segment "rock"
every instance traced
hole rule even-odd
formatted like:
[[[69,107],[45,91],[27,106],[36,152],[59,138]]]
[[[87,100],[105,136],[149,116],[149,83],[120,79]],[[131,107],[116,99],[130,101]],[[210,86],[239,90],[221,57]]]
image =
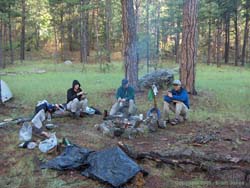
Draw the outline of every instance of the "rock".
[[[65,65],[69,65],[73,64],[72,61],[68,60],[64,62]]]
[[[166,86],[168,86],[173,82],[174,78],[174,72],[171,70],[162,69],[149,73],[145,75],[139,79],[139,86],[141,89],[144,88],[151,88],[152,85],[155,84],[161,89],[165,87]]]
[[[208,142],[218,140],[217,135],[215,133],[209,132],[211,133],[206,133],[200,134],[202,133],[197,134],[193,140],[194,143],[203,144],[207,144]]]
[[[98,128],[103,134],[104,135],[111,137],[115,136],[114,135],[114,131],[111,125],[110,127],[110,124],[112,124],[112,121],[105,121],[101,124],[100,124]]]
[[[162,129],[165,129],[167,126],[166,122],[165,122],[162,120],[158,120],[158,127]]]

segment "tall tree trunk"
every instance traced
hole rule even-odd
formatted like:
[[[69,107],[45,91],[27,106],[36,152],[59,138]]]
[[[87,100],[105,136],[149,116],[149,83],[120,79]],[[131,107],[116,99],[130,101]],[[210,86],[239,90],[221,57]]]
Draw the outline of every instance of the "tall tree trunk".
[[[36,42],[35,46],[36,50],[39,50],[40,46],[40,30],[39,26],[36,26],[35,29],[36,38]]]
[[[65,34],[64,29],[64,14],[63,10],[61,10],[60,15],[60,33],[61,37],[60,35],[61,43],[61,60],[64,61],[65,59],[65,39],[64,32]]]
[[[81,29],[80,33],[81,31],[81,51],[80,49],[81,55],[81,62],[84,63],[88,63],[88,61],[87,54],[88,56],[87,47],[87,43],[88,41],[87,36],[88,30],[87,32],[88,27],[87,29],[88,20],[87,11],[85,10],[84,9],[86,5],[87,2],[83,0],[81,0]]]
[[[13,48],[12,35],[12,31],[11,16],[11,7],[9,4],[8,19],[8,23],[9,37],[9,41],[10,55],[10,63],[13,64],[14,62],[14,53]]]
[[[136,27],[136,31],[139,32],[139,25],[140,27],[139,20],[139,12],[140,4],[141,0],[134,0],[135,8],[135,19]]]
[[[68,28],[68,34],[67,32],[68,36],[69,50],[71,52],[73,52],[73,22],[71,14],[72,16],[72,11],[73,10],[69,9],[69,13],[70,11],[69,15],[71,20],[69,21]]]
[[[103,67],[102,66],[102,62],[100,54],[100,50],[99,37],[99,19],[98,21],[99,16],[98,18],[99,12],[99,7],[97,7],[96,12],[95,27],[95,31],[96,37],[95,35],[96,39],[96,62],[100,63],[100,65],[101,71]],[[98,4],[98,0],[97,0],[97,4]]]
[[[176,59],[176,63],[179,64],[179,54],[180,48],[179,50],[180,46],[180,33],[178,30],[176,34],[176,39],[175,44],[176,42],[175,47],[175,51]],[[180,26],[180,22],[181,21],[177,20],[177,28],[181,27]]]
[[[106,56],[106,60],[107,62],[111,62],[111,57],[110,40],[110,33],[111,17],[112,12],[111,7],[111,0],[106,0],[105,12],[106,16],[105,25],[105,44]]]
[[[139,29],[140,29],[140,25],[139,20],[140,19],[139,15],[139,11],[141,0],[134,0],[135,8],[135,19],[136,29],[136,33],[138,33]],[[137,61],[139,65],[140,60],[140,56],[139,51],[137,48]],[[138,40],[139,40],[137,35],[136,36],[136,42],[138,45]],[[136,47],[138,48],[138,46]]]
[[[197,43],[198,43],[197,39],[198,31],[197,33],[198,26],[197,28],[198,1],[196,0],[186,0],[184,1],[183,12],[183,23],[182,44],[182,59],[180,69],[180,78],[184,87],[185,87],[190,94],[197,94],[195,87],[195,78],[196,74],[195,74],[197,55]]]
[[[160,1],[158,1],[157,10],[157,21],[156,36],[156,54],[157,58],[159,58],[160,42],[160,11],[161,5]]]
[[[220,18],[217,23],[217,50],[216,48],[217,54],[217,61],[216,59],[217,63],[217,67],[220,67],[221,66],[222,54],[222,22]]]
[[[224,59],[226,65],[229,61],[229,57],[230,43],[230,17],[229,13],[226,13],[225,16],[225,52]]]
[[[234,24],[235,34],[235,66],[238,66],[239,56],[239,38],[238,34],[239,36],[238,27],[238,5],[236,5],[235,10]]]
[[[129,81],[129,82],[137,91],[138,87],[138,68],[137,47],[137,43],[135,18],[134,11],[133,0],[121,0],[122,8],[122,20],[123,26],[124,46],[124,58],[125,72],[125,76]]]
[[[212,22],[211,24],[211,18],[209,18],[208,25],[208,47],[207,51],[208,49],[207,54],[207,63],[208,65],[211,64],[211,44],[212,40],[211,31],[211,26]]]
[[[20,59],[21,61],[25,60],[25,39],[26,41],[25,37],[25,33],[26,21],[26,4],[25,0],[22,0],[22,14],[21,29],[21,38],[20,53]]]
[[[7,59],[7,52],[6,48],[8,44],[8,34],[7,29],[8,27],[7,22],[4,22],[4,26],[3,24],[4,28],[3,41],[3,67],[5,68],[6,67]]]
[[[147,73],[149,72],[150,56],[150,51],[149,47],[150,43],[149,26],[149,0],[147,0],[146,5],[146,27],[147,37],[146,42],[147,40],[146,47],[146,53],[147,69]]]
[[[1,21],[0,24],[0,68],[3,68],[3,55],[2,42],[2,20],[0,20]]]
[[[55,50],[54,55],[55,53],[54,58],[55,56],[55,62],[57,65],[58,61],[58,42],[57,35],[56,24],[54,24],[53,28],[54,32],[54,36]]]
[[[249,40],[249,28],[250,12],[249,14],[250,8],[250,0],[246,0],[246,4],[245,7],[246,5],[245,21],[244,35],[244,39],[242,48],[242,52],[241,65],[244,66],[246,62],[247,55],[246,50]]]

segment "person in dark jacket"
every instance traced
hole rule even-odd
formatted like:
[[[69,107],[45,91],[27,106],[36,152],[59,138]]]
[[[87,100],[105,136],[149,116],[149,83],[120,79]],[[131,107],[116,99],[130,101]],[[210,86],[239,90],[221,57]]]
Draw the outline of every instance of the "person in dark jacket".
[[[137,109],[135,103],[135,92],[133,87],[129,86],[129,83],[127,79],[123,79],[121,85],[117,90],[116,95],[116,101],[114,105],[112,107],[110,111],[110,115],[114,115],[122,108],[128,106],[128,111],[129,115],[134,115]]]
[[[74,80],[72,84],[72,88],[68,89],[67,94],[67,110],[71,111],[73,115],[77,115],[75,114],[79,112],[86,112],[86,108],[88,105],[88,101],[86,97],[86,93],[81,89],[81,86],[78,80]]]
[[[167,121],[165,122],[169,122],[173,125],[179,124],[180,120],[181,115],[185,121],[188,117],[189,105],[189,97],[187,92],[185,89],[181,87],[181,83],[179,80],[175,80],[173,83],[173,87],[174,89],[167,93],[164,97],[163,116],[163,118]],[[175,113],[175,119],[170,122],[169,116],[170,110],[174,111]]]

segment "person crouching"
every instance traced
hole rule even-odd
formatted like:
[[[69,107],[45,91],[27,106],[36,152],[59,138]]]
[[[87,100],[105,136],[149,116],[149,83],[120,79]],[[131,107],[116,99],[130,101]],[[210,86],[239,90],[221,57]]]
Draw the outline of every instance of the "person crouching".
[[[127,79],[123,79],[121,85],[117,90],[116,97],[117,101],[115,103],[112,107],[110,111],[110,114],[111,116],[114,115],[120,110],[124,107],[127,107],[128,105],[128,115],[134,115],[136,112],[137,108],[135,104],[135,92],[133,87],[129,85],[129,83]]]
[[[173,125],[180,123],[180,118],[183,117],[184,121],[188,119],[189,103],[189,97],[187,92],[181,85],[181,84],[180,80],[175,80],[173,83],[173,88],[172,90],[167,92],[167,93],[164,97],[163,116],[163,117],[166,121],[166,123],[170,122]],[[174,118],[171,122],[170,119],[169,115],[171,109],[174,113],[175,111],[175,120]]]
[[[81,86],[78,80],[74,80],[72,84],[72,88],[68,89],[67,94],[67,110],[69,110],[72,114],[73,117],[77,117],[79,112],[79,115],[82,112],[86,112],[86,108],[88,105],[88,101],[86,97],[86,93],[83,92],[81,88]]]

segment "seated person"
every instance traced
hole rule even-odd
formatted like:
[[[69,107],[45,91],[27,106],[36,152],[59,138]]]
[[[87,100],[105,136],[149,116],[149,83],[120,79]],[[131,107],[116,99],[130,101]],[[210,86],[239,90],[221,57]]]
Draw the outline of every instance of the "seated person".
[[[180,117],[182,116],[185,122],[185,119],[186,121],[188,117],[189,105],[189,97],[187,92],[183,87],[182,89],[180,80],[175,80],[173,83],[173,89],[169,92],[167,92],[167,94],[164,98],[163,117],[166,121],[167,122],[169,122],[173,125],[175,125],[179,123],[180,121]],[[174,120],[170,122],[169,116],[170,110],[174,111],[175,113],[175,118]]]
[[[47,137],[48,139],[49,135],[50,134],[44,131],[43,132],[42,126],[43,121],[45,121],[46,117],[46,113],[49,120],[50,118],[51,120],[51,114],[61,107],[57,104],[53,104],[47,103],[49,102],[45,100],[38,103],[35,109],[35,113],[31,121],[33,126],[32,125],[33,129],[32,129],[34,134]]]
[[[74,80],[72,84],[72,88],[68,89],[67,94],[67,104],[66,106],[67,110],[71,111],[73,116],[73,117],[77,117],[77,114],[82,112],[86,112],[86,108],[88,105],[88,101],[86,97],[86,93],[84,93],[80,87],[81,86],[79,82],[80,81]]]
[[[134,115],[137,109],[135,103],[135,99],[134,101],[135,95],[134,88],[130,86],[127,79],[123,79],[121,85],[118,89],[116,95],[116,100],[117,100],[110,110],[110,114],[111,116],[116,114],[121,108],[129,106],[128,107],[128,111],[129,115]]]

